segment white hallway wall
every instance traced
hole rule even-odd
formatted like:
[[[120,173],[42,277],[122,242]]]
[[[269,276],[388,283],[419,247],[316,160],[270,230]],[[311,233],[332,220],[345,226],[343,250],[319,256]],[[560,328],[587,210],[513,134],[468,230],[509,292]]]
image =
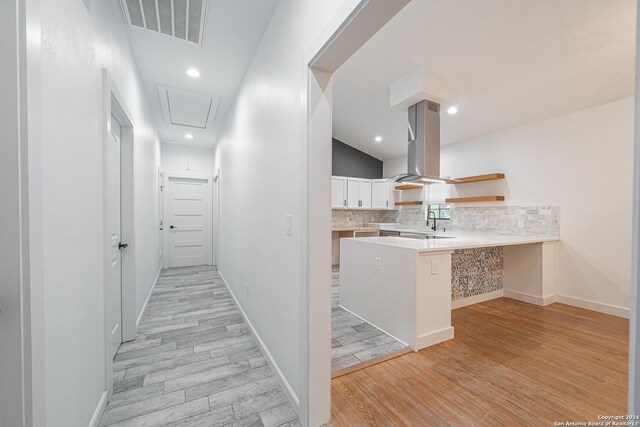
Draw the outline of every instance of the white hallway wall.
[[[302,196],[301,175],[305,169],[301,159],[302,151],[303,97],[306,87],[304,83],[305,69],[303,62],[304,53],[343,4],[356,3],[343,0],[309,1],[281,0],[245,77],[216,149],[216,169],[221,168],[220,270],[270,352],[296,397],[300,394],[300,328],[301,246],[300,223]],[[292,215],[293,227],[291,236],[285,234],[285,215]]]
[[[441,175],[454,177],[504,171],[507,180],[457,186],[460,195],[478,195],[501,194],[506,195],[506,205],[532,206],[537,205],[560,205],[560,246],[558,254],[558,293],[571,299],[566,302],[621,314],[628,310],[630,295],[634,103],[633,97],[623,100],[474,139],[444,146],[441,153]],[[406,158],[387,160],[384,165],[386,177],[406,170]]]
[[[176,172],[188,174],[197,174],[215,176],[215,153],[212,149],[167,143],[161,143],[161,163],[163,172]]]
[[[103,295],[103,154],[101,130],[101,69],[107,67],[133,115],[135,130],[135,245],[137,284],[136,305],[140,311],[159,269],[159,245],[156,223],[147,219],[157,217],[157,170],[160,160],[159,144],[154,122],[146,101],[126,36],[118,1],[91,1],[91,15],[87,11],[82,1],[65,2],[63,7],[58,0],[41,0],[42,32],[42,127],[43,140],[42,167],[43,175],[44,259],[47,425],[57,427],[84,427],[88,425],[105,387],[105,353]]]

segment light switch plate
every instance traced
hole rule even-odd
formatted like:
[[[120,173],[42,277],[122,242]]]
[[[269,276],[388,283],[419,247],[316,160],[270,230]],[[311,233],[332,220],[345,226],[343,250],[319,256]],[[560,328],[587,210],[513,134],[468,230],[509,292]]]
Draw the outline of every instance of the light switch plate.
[[[377,271],[381,271],[382,269],[382,258],[378,257],[376,257],[376,267],[375,267]]]
[[[439,273],[439,266],[440,262],[436,260],[432,260],[431,263],[431,275],[438,275]]]

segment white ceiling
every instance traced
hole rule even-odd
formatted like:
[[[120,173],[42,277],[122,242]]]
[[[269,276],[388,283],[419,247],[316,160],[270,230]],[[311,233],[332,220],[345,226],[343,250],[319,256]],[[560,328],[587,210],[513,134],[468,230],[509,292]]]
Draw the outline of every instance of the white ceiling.
[[[635,0],[546,0],[526,1],[504,0],[413,0],[334,74],[334,94],[333,131],[334,137],[382,160],[406,155],[406,112],[389,108],[389,85],[417,66],[423,66],[443,79],[460,93],[459,112],[454,116],[441,112],[441,138],[443,144],[456,142],[633,96],[634,86]],[[383,136],[382,143],[374,143],[374,136]]]
[[[193,43],[132,26],[127,26],[128,34],[149,102],[154,113],[162,141],[204,147],[213,147],[233,103],[240,84],[260,42],[277,4],[277,0],[209,0],[202,46]],[[157,85],[197,92],[214,98],[219,97],[219,104],[212,125],[202,129],[169,124],[164,119]],[[193,107],[172,111],[172,115],[181,115],[181,122],[189,119],[191,114],[193,123],[200,123],[207,112],[197,108],[198,105],[210,106],[208,102],[201,102],[204,97],[194,94]],[[196,79],[188,77],[184,72],[191,67],[197,68],[202,75]],[[185,98],[176,98],[177,103],[185,105]],[[191,140],[184,139],[187,132],[195,137]],[[173,92],[185,94],[189,92]]]

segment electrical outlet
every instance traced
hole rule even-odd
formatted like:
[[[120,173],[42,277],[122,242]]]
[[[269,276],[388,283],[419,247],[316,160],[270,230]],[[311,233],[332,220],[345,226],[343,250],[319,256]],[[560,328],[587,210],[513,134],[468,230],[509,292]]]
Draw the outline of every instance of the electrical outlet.
[[[292,233],[292,215],[286,215],[286,230],[284,231],[287,233],[285,234],[290,236]]]
[[[519,218],[521,219],[518,219],[518,227],[520,228],[524,228],[525,222],[523,218]]]
[[[376,257],[376,267],[375,267],[377,271],[381,271],[382,269],[382,258],[378,257]]]
[[[250,285],[248,283],[245,285],[246,297],[247,299],[250,298]]]

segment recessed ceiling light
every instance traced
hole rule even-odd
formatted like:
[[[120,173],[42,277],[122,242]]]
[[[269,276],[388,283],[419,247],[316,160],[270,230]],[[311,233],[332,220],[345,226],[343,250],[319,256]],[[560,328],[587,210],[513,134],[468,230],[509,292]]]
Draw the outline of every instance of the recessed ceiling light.
[[[383,138],[381,136],[377,136],[374,138],[375,142],[382,142]]]
[[[186,74],[191,77],[193,78],[197,78],[200,77],[200,72],[195,68],[189,68],[186,70]]]
[[[456,106],[452,106],[447,109],[448,114],[453,115],[457,113],[458,111],[458,110]]]
[[[185,138],[190,140],[194,138],[194,137],[191,133],[187,133],[185,136]]]

